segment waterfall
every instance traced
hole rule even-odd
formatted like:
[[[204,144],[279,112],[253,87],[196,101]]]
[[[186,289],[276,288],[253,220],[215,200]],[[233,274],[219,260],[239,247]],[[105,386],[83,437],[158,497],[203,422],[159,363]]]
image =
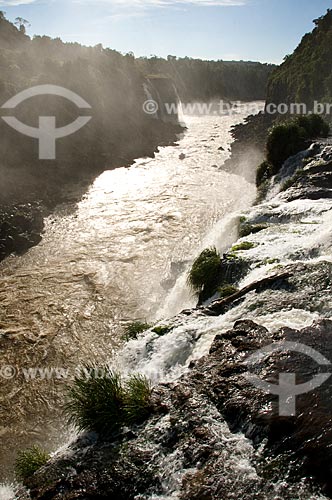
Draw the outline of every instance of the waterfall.
[[[183,108],[181,99],[179,95],[176,87],[174,83],[173,85],[174,93],[175,93],[177,100],[177,114],[180,125],[185,126],[185,121]]]
[[[143,82],[143,87],[146,98],[148,101],[152,101],[154,100],[151,92],[151,85],[149,81],[148,82],[148,83]],[[151,117],[155,119],[159,119],[158,112],[159,111],[156,111],[150,115]]]
[[[144,90],[147,100],[153,101],[158,105],[157,110],[150,115],[155,119],[158,119],[164,122],[184,124],[184,121],[181,101],[176,88],[171,79],[159,77],[161,78],[153,77],[155,78],[147,78],[145,83],[143,85]]]

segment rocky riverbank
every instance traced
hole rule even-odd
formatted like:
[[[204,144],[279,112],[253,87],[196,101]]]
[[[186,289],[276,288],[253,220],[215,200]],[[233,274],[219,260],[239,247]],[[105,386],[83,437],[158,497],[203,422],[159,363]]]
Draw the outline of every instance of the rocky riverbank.
[[[287,161],[278,175],[270,181],[267,199],[241,215],[238,249],[234,251],[236,258],[247,261],[248,272],[239,284],[240,291],[223,301],[207,302],[195,310],[185,311],[168,323],[161,336],[151,329],[126,345],[117,362],[123,371],[142,371],[152,376],[156,382],[153,392],[151,414],[145,423],[127,428],[111,439],[93,434],[83,435],[67,449],[55,455],[46,465],[26,481],[26,486],[17,497],[21,499],[127,499],[178,498],[182,500],[257,499],[314,499],[332,497],[331,466],[331,385],[329,379],[314,389],[296,396],[294,416],[280,414],[278,397],[264,392],[253,385],[248,377],[253,373],[270,383],[278,385],[280,373],[295,372],[297,384],[311,382],[315,375],[328,373],[329,369],[302,353],[286,350],[265,354],[257,365],[249,367],[245,362],[249,355],[276,342],[291,342],[314,349],[330,362],[332,358],[331,336],[332,284],[331,234],[332,208],[332,146],[327,142],[320,141]]]

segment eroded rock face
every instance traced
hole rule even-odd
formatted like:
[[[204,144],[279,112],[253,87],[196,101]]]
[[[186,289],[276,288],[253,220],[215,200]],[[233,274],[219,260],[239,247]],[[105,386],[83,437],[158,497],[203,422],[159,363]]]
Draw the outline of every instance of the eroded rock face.
[[[241,363],[250,353],[273,342],[285,340],[289,342],[294,342],[311,347],[325,356],[328,360],[332,360],[332,320],[321,320],[313,325],[302,330],[283,329],[272,336],[267,329],[249,321],[238,321],[232,330],[216,338],[210,350],[210,355],[197,362],[191,376],[211,398],[228,423],[232,431],[241,431],[256,444],[267,440],[263,454],[266,459],[268,455],[278,457],[286,456],[289,462],[294,461],[293,473],[316,477],[330,496],[332,492],[332,466],[331,445],[332,431],[331,408],[332,387],[330,379],[318,388],[296,397],[296,416],[280,417],[277,397],[265,394],[251,385],[244,377],[247,368]],[[275,353],[258,365],[255,371],[259,376],[275,384],[279,384],[279,373],[295,372],[297,384],[308,382],[316,373],[329,371],[328,367],[319,367],[315,361],[308,357],[297,353]]]

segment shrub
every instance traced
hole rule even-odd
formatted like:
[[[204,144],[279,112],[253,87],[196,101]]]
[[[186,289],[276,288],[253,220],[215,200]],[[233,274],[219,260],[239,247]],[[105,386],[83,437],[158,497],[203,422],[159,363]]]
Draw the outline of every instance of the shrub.
[[[313,139],[321,136],[326,137],[329,133],[329,125],[325,122],[321,116],[313,114],[306,116],[299,116],[293,120],[289,120],[279,125],[272,128],[269,134],[267,142],[267,160],[274,166],[274,175],[278,171],[286,159],[302,150],[306,147],[306,140]],[[267,175],[266,171],[261,167],[260,175]],[[263,182],[264,178],[260,181]]]
[[[225,298],[232,295],[240,290],[238,288],[234,286],[229,284],[225,284],[224,286],[218,288],[218,290],[220,298]]]
[[[256,175],[256,186],[258,187],[264,182],[271,177],[272,177],[274,170],[273,165],[267,161],[263,161],[257,168]]]
[[[107,435],[119,431],[122,426],[144,420],[151,411],[151,387],[147,379],[140,375],[133,375],[124,384],[119,374],[113,371],[108,367],[86,367],[83,374],[75,378],[73,386],[69,391],[68,398],[65,409],[69,422],[77,426],[79,430],[95,431]]]
[[[69,418],[69,422],[77,426],[79,430],[90,430],[108,434],[118,430],[124,422],[124,413],[123,409],[125,396],[121,381],[120,375],[106,367],[99,369],[95,367],[85,367],[87,372],[76,377],[72,388],[70,389],[68,401],[66,405],[65,410]]]
[[[126,416],[126,422],[129,424],[138,423],[143,421],[147,418],[151,411],[151,397],[152,389],[149,380],[144,376],[138,374],[136,375],[132,375],[126,384],[125,399],[124,408]]]
[[[309,138],[323,137],[327,137],[329,133],[329,126],[322,117],[316,114],[305,116],[300,116],[296,118],[295,123],[297,124],[305,130]]]
[[[247,250],[251,249],[255,247],[255,244],[252,242],[246,241],[233,246],[231,249],[231,252],[234,252],[243,250]]]
[[[306,130],[293,121],[289,121],[272,128],[268,136],[267,143],[267,159],[274,167],[275,174],[279,170],[282,165],[290,156],[294,155],[304,149],[306,145],[306,140],[308,137]]]
[[[220,273],[221,260],[220,256],[215,247],[210,247],[212,248],[205,249],[194,262],[188,276],[188,282],[191,287],[196,293],[200,293],[204,289],[213,291],[217,286]]]
[[[126,326],[123,338],[127,341],[134,339],[137,339],[137,336],[141,333],[149,329],[152,326],[144,322],[136,321],[135,321]]]
[[[47,463],[50,458],[50,456],[46,451],[35,445],[36,446],[31,447],[26,450],[19,452],[15,463],[15,472],[17,477],[21,480],[25,480],[32,476],[35,472]]]

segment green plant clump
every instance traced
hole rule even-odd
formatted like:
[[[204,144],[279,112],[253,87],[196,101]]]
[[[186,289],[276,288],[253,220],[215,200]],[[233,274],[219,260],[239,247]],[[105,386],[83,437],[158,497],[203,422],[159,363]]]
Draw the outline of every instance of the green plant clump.
[[[306,131],[307,136],[310,138],[323,137],[327,137],[329,133],[330,128],[328,124],[324,120],[322,117],[316,114],[312,114],[307,116],[300,116],[295,119],[295,123]]]
[[[212,248],[205,249],[194,262],[188,276],[188,283],[196,293],[200,293],[203,289],[213,291],[217,287],[220,274],[221,264],[221,258],[215,247],[210,247]]]
[[[255,243],[247,241],[235,245],[231,248],[231,252],[242,251],[248,250],[253,248],[256,246]]]
[[[264,181],[264,177],[271,176],[278,172],[283,163],[291,156],[305,149],[308,139],[313,139],[322,136],[326,137],[329,132],[329,125],[325,122],[321,116],[313,114],[306,116],[300,116],[296,118],[285,122],[272,128],[268,136],[266,148],[267,148],[267,160],[274,168],[270,171],[263,171],[263,167],[260,165],[257,175],[259,180]]]
[[[125,421],[129,424],[135,424],[144,421],[149,415],[151,411],[151,387],[149,382],[146,377],[139,374],[137,374],[130,377],[126,384],[124,409],[125,411]]]
[[[47,452],[36,445],[35,445],[30,448],[19,452],[15,464],[15,472],[17,477],[21,480],[25,480],[32,476],[35,472],[47,463],[50,458],[50,456]]]
[[[69,391],[68,398],[65,408],[69,423],[73,424],[80,430],[88,430],[108,435],[118,431],[122,426],[140,422],[151,412],[151,397],[152,389],[147,378],[141,375],[132,375],[127,381],[123,382],[121,376],[107,366],[99,368],[87,366],[84,373],[77,377]]]
[[[241,238],[251,235],[249,234],[254,234],[259,232],[269,227],[265,224],[252,224],[246,223],[242,225],[241,224],[239,231],[239,237]]]
[[[238,292],[239,290],[238,288],[234,286],[229,284],[226,284],[218,288],[219,295],[221,299],[232,295]]]
[[[152,327],[148,324],[144,322],[136,321],[135,321],[126,326],[123,338],[127,341],[134,339],[137,339],[137,336],[141,333]]]
[[[154,332],[160,336],[162,336],[166,334],[171,331],[172,327],[171,327],[167,325],[160,325],[162,326],[157,326],[152,329],[153,333]]]
[[[305,129],[293,121],[289,121],[272,128],[269,134],[266,147],[267,147],[267,159],[275,168],[276,173],[285,161],[290,157],[306,148],[306,140],[308,139],[308,135]]]

